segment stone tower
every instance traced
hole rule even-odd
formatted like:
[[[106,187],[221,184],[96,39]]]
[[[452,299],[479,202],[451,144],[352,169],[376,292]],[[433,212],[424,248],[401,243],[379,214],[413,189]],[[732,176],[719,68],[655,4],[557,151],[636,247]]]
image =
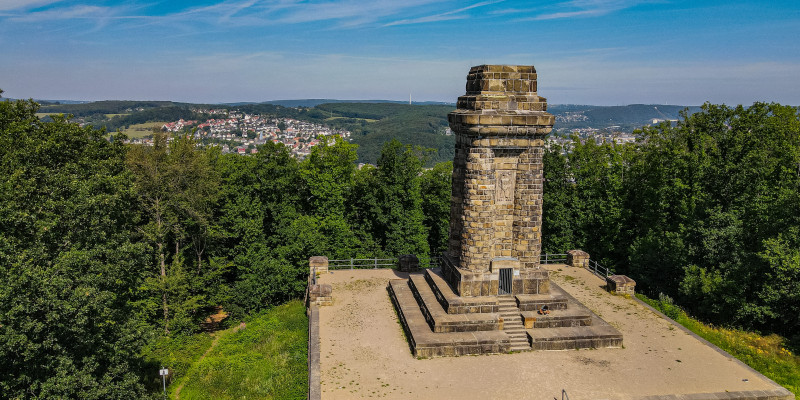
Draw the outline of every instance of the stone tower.
[[[536,294],[549,292],[549,278],[547,272],[538,268],[541,244],[543,138],[553,129],[554,117],[546,111],[546,99],[537,95],[537,76],[534,66],[481,65],[471,68],[467,77],[466,94],[458,98],[457,109],[448,115],[449,125],[456,135],[456,144],[453,171],[449,244],[442,270],[443,277],[459,295],[465,297],[510,294]]]

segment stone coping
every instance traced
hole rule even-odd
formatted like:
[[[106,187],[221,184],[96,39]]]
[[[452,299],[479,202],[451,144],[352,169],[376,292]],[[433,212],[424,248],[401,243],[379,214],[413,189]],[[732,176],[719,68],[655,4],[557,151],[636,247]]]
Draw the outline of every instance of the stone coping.
[[[424,317],[434,332],[458,332],[499,330],[499,317],[497,313],[448,314],[441,306],[428,283],[422,274],[410,274],[408,283],[411,290],[420,307]]]
[[[452,356],[474,354],[500,353],[510,351],[510,339],[503,331],[484,331],[436,333],[431,330],[421,311],[413,294],[405,279],[391,279],[388,288],[391,298],[402,324],[412,351],[416,357]]]
[[[307,310],[309,329],[308,336],[308,400],[321,400],[320,365],[320,340],[319,331],[320,327],[319,320],[319,307],[315,304],[310,304]]]
[[[564,294],[563,290],[555,285],[550,281],[550,293],[544,294],[520,295],[516,295],[517,307],[522,311],[536,311],[546,305],[552,310],[560,310],[567,309],[567,298]]]
[[[425,270],[425,278],[428,282],[437,300],[443,309],[449,314],[482,313],[494,313],[498,312],[498,301],[496,296],[462,297],[456,294],[442,276],[440,267]]]
[[[592,323],[591,314],[587,311],[583,309],[573,309],[569,308],[564,310],[554,310],[545,315],[538,314],[538,311],[525,311],[521,312],[524,324],[527,329],[549,328],[573,326],[587,326]]]

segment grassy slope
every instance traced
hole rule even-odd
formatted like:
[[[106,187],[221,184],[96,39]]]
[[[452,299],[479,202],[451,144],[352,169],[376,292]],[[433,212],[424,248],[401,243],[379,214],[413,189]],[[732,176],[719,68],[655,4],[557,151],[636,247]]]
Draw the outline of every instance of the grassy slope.
[[[655,300],[637,294],[638,297],[682,325],[730,354],[774,381],[790,390],[796,396],[800,395],[800,356],[792,354],[786,347],[785,339],[777,335],[762,336],[754,333],[710,326],[692,318],[676,306],[667,302]]]
[[[145,359],[155,367],[162,366],[169,368],[171,373],[168,389],[171,400],[176,398],[176,390],[180,387],[179,399],[304,399],[307,395],[307,319],[302,301],[292,301],[264,312],[247,320],[245,329],[236,327],[217,332],[213,336],[207,333],[160,339],[145,351]],[[161,378],[150,383],[154,393],[161,393]],[[214,338],[218,338],[216,345],[211,349]]]
[[[206,357],[190,366],[183,380],[184,385],[180,393],[180,399],[231,399],[235,398],[262,399],[304,399],[307,394],[307,319],[305,315],[305,309],[300,301],[293,301],[272,309],[247,321],[246,328],[237,331],[235,327],[219,333],[221,336],[217,345]],[[171,386],[173,391],[179,386],[177,382]]]

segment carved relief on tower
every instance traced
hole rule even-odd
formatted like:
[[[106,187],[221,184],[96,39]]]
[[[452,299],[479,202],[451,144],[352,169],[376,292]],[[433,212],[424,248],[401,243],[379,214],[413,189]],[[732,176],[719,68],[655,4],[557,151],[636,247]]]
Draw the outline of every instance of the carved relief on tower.
[[[516,171],[512,170],[496,170],[496,179],[495,202],[496,205],[504,205],[513,204],[515,188],[516,175]]]

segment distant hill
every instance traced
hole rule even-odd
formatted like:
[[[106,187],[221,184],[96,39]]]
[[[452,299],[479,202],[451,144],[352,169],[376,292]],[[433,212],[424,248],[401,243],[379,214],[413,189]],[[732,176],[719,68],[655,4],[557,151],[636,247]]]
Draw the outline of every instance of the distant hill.
[[[429,164],[453,159],[454,137],[448,134],[447,114],[455,108],[454,104],[432,102],[408,104],[403,102],[379,100],[364,101],[319,99],[303,99],[299,100],[279,100],[257,103],[201,104],[180,103],[167,101],[104,101],[69,104],[43,104],[40,113],[71,113],[84,122],[99,127],[104,126],[110,131],[126,128],[131,125],[160,121],[174,121],[180,119],[200,119],[209,117],[192,112],[192,108],[225,108],[247,113],[268,115],[278,118],[292,118],[327,125],[352,132],[352,141],[359,145],[359,162],[376,163],[383,143],[395,138],[404,143],[434,149],[429,155]],[[680,118],[680,112],[686,108],[690,114],[701,110],[696,106],[637,104],[622,106],[604,106],[561,104],[553,104],[548,106],[548,111],[556,116],[555,130],[560,134],[567,134],[573,130],[590,128],[626,132],[651,124],[655,120],[674,120]]]
[[[651,124],[654,119],[663,120],[675,120],[680,119],[680,112],[687,109],[690,114],[700,111],[699,106],[640,104],[621,106],[564,105],[556,104],[548,106],[548,111],[557,117],[555,128],[562,132],[577,129],[587,128],[606,129],[614,126],[617,131],[630,132],[643,126]]]
[[[348,100],[326,99],[299,99],[295,100],[280,100],[266,101],[262,103],[280,105],[286,107],[315,107],[322,104],[335,103],[387,103],[408,104],[408,102],[401,101],[381,100]],[[412,105],[456,105],[454,103],[426,101],[424,102],[412,102]],[[236,103],[232,103],[232,105],[237,105]]]

